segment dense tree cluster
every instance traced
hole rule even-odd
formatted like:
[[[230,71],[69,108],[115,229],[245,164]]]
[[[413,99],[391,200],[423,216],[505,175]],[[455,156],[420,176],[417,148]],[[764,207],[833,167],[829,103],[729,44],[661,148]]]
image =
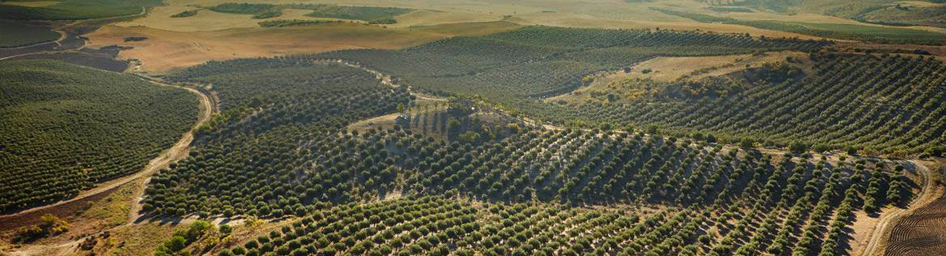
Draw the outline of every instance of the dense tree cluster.
[[[510,204],[480,204],[474,201],[436,196],[409,197],[363,204],[351,203],[313,209],[298,220],[275,230],[259,233],[220,251],[219,255],[445,255],[755,255],[767,253],[781,255],[834,255],[843,248],[843,229],[849,225],[860,185],[842,181],[839,172],[835,172],[823,183],[801,178],[794,183],[778,185],[770,182],[769,188],[785,187],[781,193],[773,189],[764,189],[772,194],[760,193],[728,203],[708,205],[704,208],[670,208],[642,213],[634,209],[610,208],[582,208],[553,204],[516,203]],[[804,189],[793,187],[801,183],[806,184]]]
[[[355,135],[339,137],[339,129],[354,121],[395,112],[398,105],[409,104],[411,96],[405,91],[381,85],[371,73],[333,64],[301,67],[268,69],[203,77],[196,80],[211,83],[220,96],[223,113],[201,129],[190,157],[155,175],[146,191],[145,210],[174,215],[192,213],[232,215],[237,212],[279,217],[283,215],[304,213],[306,209],[302,204],[323,200],[347,200],[352,187],[350,179],[361,176],[362,171],[383,169],[386,164],[383,151],[377,147],[355,149]],[[378,153],[375,159],[357,158]],[[348,155],[349,151],[359,155]]]
[[[0,211],[13,211],[72,197],[100,182],[138,171],[152,158],[171,146],[197,119],[197,98],[184,90],[158,86],[131,76],[79,67],[56,61],[13,61],[4,63],[0,69],[0,130]]]

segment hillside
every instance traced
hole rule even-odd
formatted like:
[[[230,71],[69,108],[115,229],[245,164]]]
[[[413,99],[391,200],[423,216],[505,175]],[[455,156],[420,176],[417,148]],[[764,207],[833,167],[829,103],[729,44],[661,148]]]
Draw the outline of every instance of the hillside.
[[[943,1],[840,0],[487,0],[245,0],[0,0],[0,51],[0,255],[306,256],[311,255],[562,255],[727,256],[943,255],[946,164],[946,26],[941,25]]]
[[[6,61],[0,68],[0,93],[0,111],[4,117],[0,121],[0,157],[0,188],[0,210],[8,212],[70,198],[98,183],[137,171],[153,157],[168,147],[190,127],[197,117],[196,98],[184,90],[154,85],[131,76],[90,69],[55,61]]]

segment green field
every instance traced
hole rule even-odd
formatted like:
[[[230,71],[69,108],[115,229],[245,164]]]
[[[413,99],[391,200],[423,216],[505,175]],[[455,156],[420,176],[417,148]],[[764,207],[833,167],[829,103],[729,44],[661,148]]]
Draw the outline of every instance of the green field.
[[[0,171],[0,211],[18,210],[75,196],[80,191],[101,182],[138,171],[152,158],[175,142],[197,118],[197,99],[185,90],[157,86],[134,77],[72,65],[57,61],[32,61],[4,61],[0,68],[0,117]]]
[[[60,38],[60,34],[44,26],[27,24],[13,21],[4,21],[0,20],[0,48],[5,47],[16,47],[30,45],[38,43],[54,41]]]
[[[144,12],[145,8],[163,4],[161,0],[62,0],[50,6],[36,7],[29,7],[6,5],[0,5],[0,16],[5,19],[22,20],[73,20],[103,18],[132,15]]]

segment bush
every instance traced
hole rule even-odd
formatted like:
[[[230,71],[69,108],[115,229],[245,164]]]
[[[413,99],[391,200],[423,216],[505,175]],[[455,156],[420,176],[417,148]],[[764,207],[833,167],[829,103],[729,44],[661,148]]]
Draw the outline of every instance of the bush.
[[[808,147],[809,146],[804,143],[799,141],[792,141],[794,142],[790,143],[789,148],[791,152],[797,154],[801,154],[807,151]]]

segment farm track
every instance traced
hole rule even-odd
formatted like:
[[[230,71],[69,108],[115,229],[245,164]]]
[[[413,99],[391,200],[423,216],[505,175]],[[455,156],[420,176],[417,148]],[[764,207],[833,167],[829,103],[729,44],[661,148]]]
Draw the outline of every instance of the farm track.
[[[936,185],[932,180],[932,174],[930,169],[921,163],[914,161],[910,161],[917,169],[918,174],[922,176],[923,183],[920,191],[909,207],[905,209],[901,208],[894,208],[887,212],[884,212],[876,224],[870,235],[870,239],[864,251],[853,254],[856,255],[871,256],[889,254],[889,246],[894,234],[898,230],[902,231],[900,226],[904,224],[902,220],[912,215],[917,211],[929,205],[942,196],[943,190],[936,190]]]
[[[196,129],[211,119],[212,115],[215,111],[208,96],[193,88],[175,86],[161,83],[148,78],[151,83],[162,86],[170,86],[182,88],[199,96],[200,108],[200,114],[197,121],[188,132],[184,133],[182,137],[171,147],[153,159],[141,170],[133,174],[103,183],[95,188],[82,192],[77,196],[71,199],[57,202],[53,204],[29,209],[16,213],[0,216],[0,230],[11,230],[17,227],[37,223],[44,214],[64,215],[88,206],[88,203],[103,198],[121,186],[150,175],[176,161],[185,157],[193,140]]]
[[[920,205],[906,214],[894,225],[889,233],[889,240],[883,245],[886,249],[883,255],[897,256],[906,255],[942,255],[946,247],[946,235],[943,231],[946,227],[946,198],[942,197],[946,191],[941,187],[928,198],[930,202],[920,202]],[[942,172],[944,167],[940,165],[938,171]]]

